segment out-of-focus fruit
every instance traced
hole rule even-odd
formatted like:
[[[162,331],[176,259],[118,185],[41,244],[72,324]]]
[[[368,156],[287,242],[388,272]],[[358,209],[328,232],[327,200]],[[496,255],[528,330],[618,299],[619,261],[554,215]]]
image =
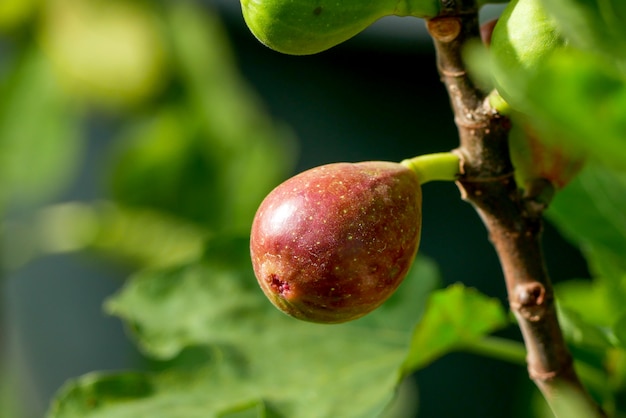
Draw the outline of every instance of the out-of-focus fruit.
[[[339,1],[317,0],[241,0],[243,16],[252,33],[265,45],[279,52],[296,55],[314,54],[323,51],[343,42],[359,33],[380,18],[391,15],[427,18],[436,16],[439,10],[439,0],[347,0]]]
[[[421,228],[421,186],[415,172],[401,164],[388,162],[363,162],[359,163],[338,163],[317,167],[294,176],[274,189],[260,205],[253,223],[250,242],[252,263],[259,284],[272,303],[281,310],[297,318],[313,322],[338,323],[356,319],[379,307],[399,286],[412,264],[419,244]]]
[[[526,190],[532,190],[534,181],[545,180],[551,183],[555,191],[563,188],[577,175],[584,165],[584,158],[579,155],[575,155],[568,151],[554,146],[545,145],[539,138],[537,133],[528,122],[515,120],[509,135],[509,143],[512,162],[515,168],[515,174],[517,183]]]
[[[525,80],[532,76],[544,60],[556,50],[564,47],[564,41],[555,23],[547,14],[542,5],[540,0],[512,0],[506,7],[494,27],[490,41],[490,49],[493,59],[493,72],[495,85],[501,96],[512,106],[517,108],[520,103],[524,98]]]

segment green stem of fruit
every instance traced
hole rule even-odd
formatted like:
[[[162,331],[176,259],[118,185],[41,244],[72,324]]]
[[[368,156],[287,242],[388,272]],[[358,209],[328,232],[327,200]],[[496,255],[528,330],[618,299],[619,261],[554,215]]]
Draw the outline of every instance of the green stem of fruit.
[[[401,163],[415,172],[421,184],[436,180],[445,181],[456,181],[460,175],[460,160],[458,156],[450,152],[427,154],[404,160]]]

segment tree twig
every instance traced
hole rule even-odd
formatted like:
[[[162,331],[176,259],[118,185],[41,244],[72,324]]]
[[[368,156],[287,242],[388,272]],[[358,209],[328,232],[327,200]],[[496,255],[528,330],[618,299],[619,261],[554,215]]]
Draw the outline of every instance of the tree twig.
[[[552,285],[547,272],[540,242],[544,205],[524,197],[515,184],[507,140],[511,122],[489,106],[485,93],[476,87],[468,75],[462,59],[462,48],[470,40],[479,38],[478,14],[474,2],[460,0],[445,10],[443,15],[426,21],[436,49],[438,70],[448,92],[459,133],[460,145],[457,150],[462,162],[462,175],[457,184],[464,199],[474,206],[484,223],[501,262],[506,284],[510,306],[517,319],[527,351],[527,364],[530,377],[540,389],[556,416],[560,418],[560,400],[573,392],[596,417],[606,416],[584,388],[574,370],[572,357],[566,345],[558,322]]]

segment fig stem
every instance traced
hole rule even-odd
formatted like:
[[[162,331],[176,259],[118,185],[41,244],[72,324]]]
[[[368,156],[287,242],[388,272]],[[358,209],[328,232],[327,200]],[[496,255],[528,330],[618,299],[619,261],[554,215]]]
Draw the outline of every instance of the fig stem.
[[[437,153],[421,155],[413,158],[403,160],[401,164],[406,166],[416,173],[420,184],[438,180],[441,181],[456,181],[459,177],[461,173],[460,158],[456,155],[450,152]]]

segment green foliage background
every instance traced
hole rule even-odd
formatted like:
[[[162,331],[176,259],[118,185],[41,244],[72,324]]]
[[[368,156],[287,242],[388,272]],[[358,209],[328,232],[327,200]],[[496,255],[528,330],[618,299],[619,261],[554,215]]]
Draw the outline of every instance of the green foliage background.
[[[463,248],[475,244],[448,225],[468,225],[464,232],[482,231],[469,207],[461,219],[424,227],[424,248],[400,290],[379,311],[352,323],[334,326],[303,323],[278,313],[264,298],[253,277],[248,259],[247,232],[257,206],[269,190],[296,170],[301,155],[294,130],[276,119],[242,73],[223,24],[213,8],[190,2],[105,1],[97,0],[11,0],[0,3],[0,162],[0,194],[5,216],[3,227],[3,268],[8,279],[35,260],[55,253],[101,260],[130,273],[118,290],[104,301],[104,312],[120,319],[140,354],[134,371],[94,371],[65,382],[47,408],[47,417],[374,417],[409,417],[421,410],[411,377],[455,352],[478,354],[516,365],[523,378],[524,351],[501,297],[474,289],[471,277],[440,277],[450,269],[427,258],[430,235],[460,242],[442,247],[456,249],[461,263]],[[573,146],[591,157],[586,169],[556,198],[547,214],[550,221],[587,258],[590,276],[558,280],[557,295],[564,328],[582,377],[596,398],[616,416],[624,415],[626,326],[626,198],[626,73],[624,69],[624,10],[618,1],[561,0],[548,3],[578,48],[575,55],[556,56],[524,83],[525,106],[547,132],[567,132]],[[110,140],[100,158],[104,195],[95,200],[65,201],[62,194],[78,174],[95,120],[105,124]],[[16,398],[22,371],[10,366],[12,357],[3,331],[3,359],[0,416],[21,417],[24,407]],[[441,151],[455,130],[425,124],[406,134],[426,151]],[[544,408],[531,386],[510,377],[510,393],[519,388],[520,416],[544,416]],[[330,113],[317,129],[359,129],[359,107],[355,101],[355,121]],[[389,156],[366,137],[361,145],[373,158],[399,160],[417,152],[417,144]],[[392,112],[397,118],[411,120],[415,113],[427,114],[429,101]],[[379,144],[395,133],[392,119],[372,134]],[[379,106],[388,107],[388,87],[370,86]],[[610,22],[600,8],[608,4],[616,10]],[[334,89],[350,89],[352,85],[335,81]],[[319,93],[310,89],[310,101],[321,100]],[[481,263],[498,263],[490,252]],[[435,68],[431,55],[420,65]],[[498,272],[486,280],[501,285]],[[425,197],[436,195],[435,186],[428,186]],[[327,143],[340,147],[340,138],[332,137]],[[448,204],[463,205],[456,195]],[[469,379],[463,372],[454,379]]]

